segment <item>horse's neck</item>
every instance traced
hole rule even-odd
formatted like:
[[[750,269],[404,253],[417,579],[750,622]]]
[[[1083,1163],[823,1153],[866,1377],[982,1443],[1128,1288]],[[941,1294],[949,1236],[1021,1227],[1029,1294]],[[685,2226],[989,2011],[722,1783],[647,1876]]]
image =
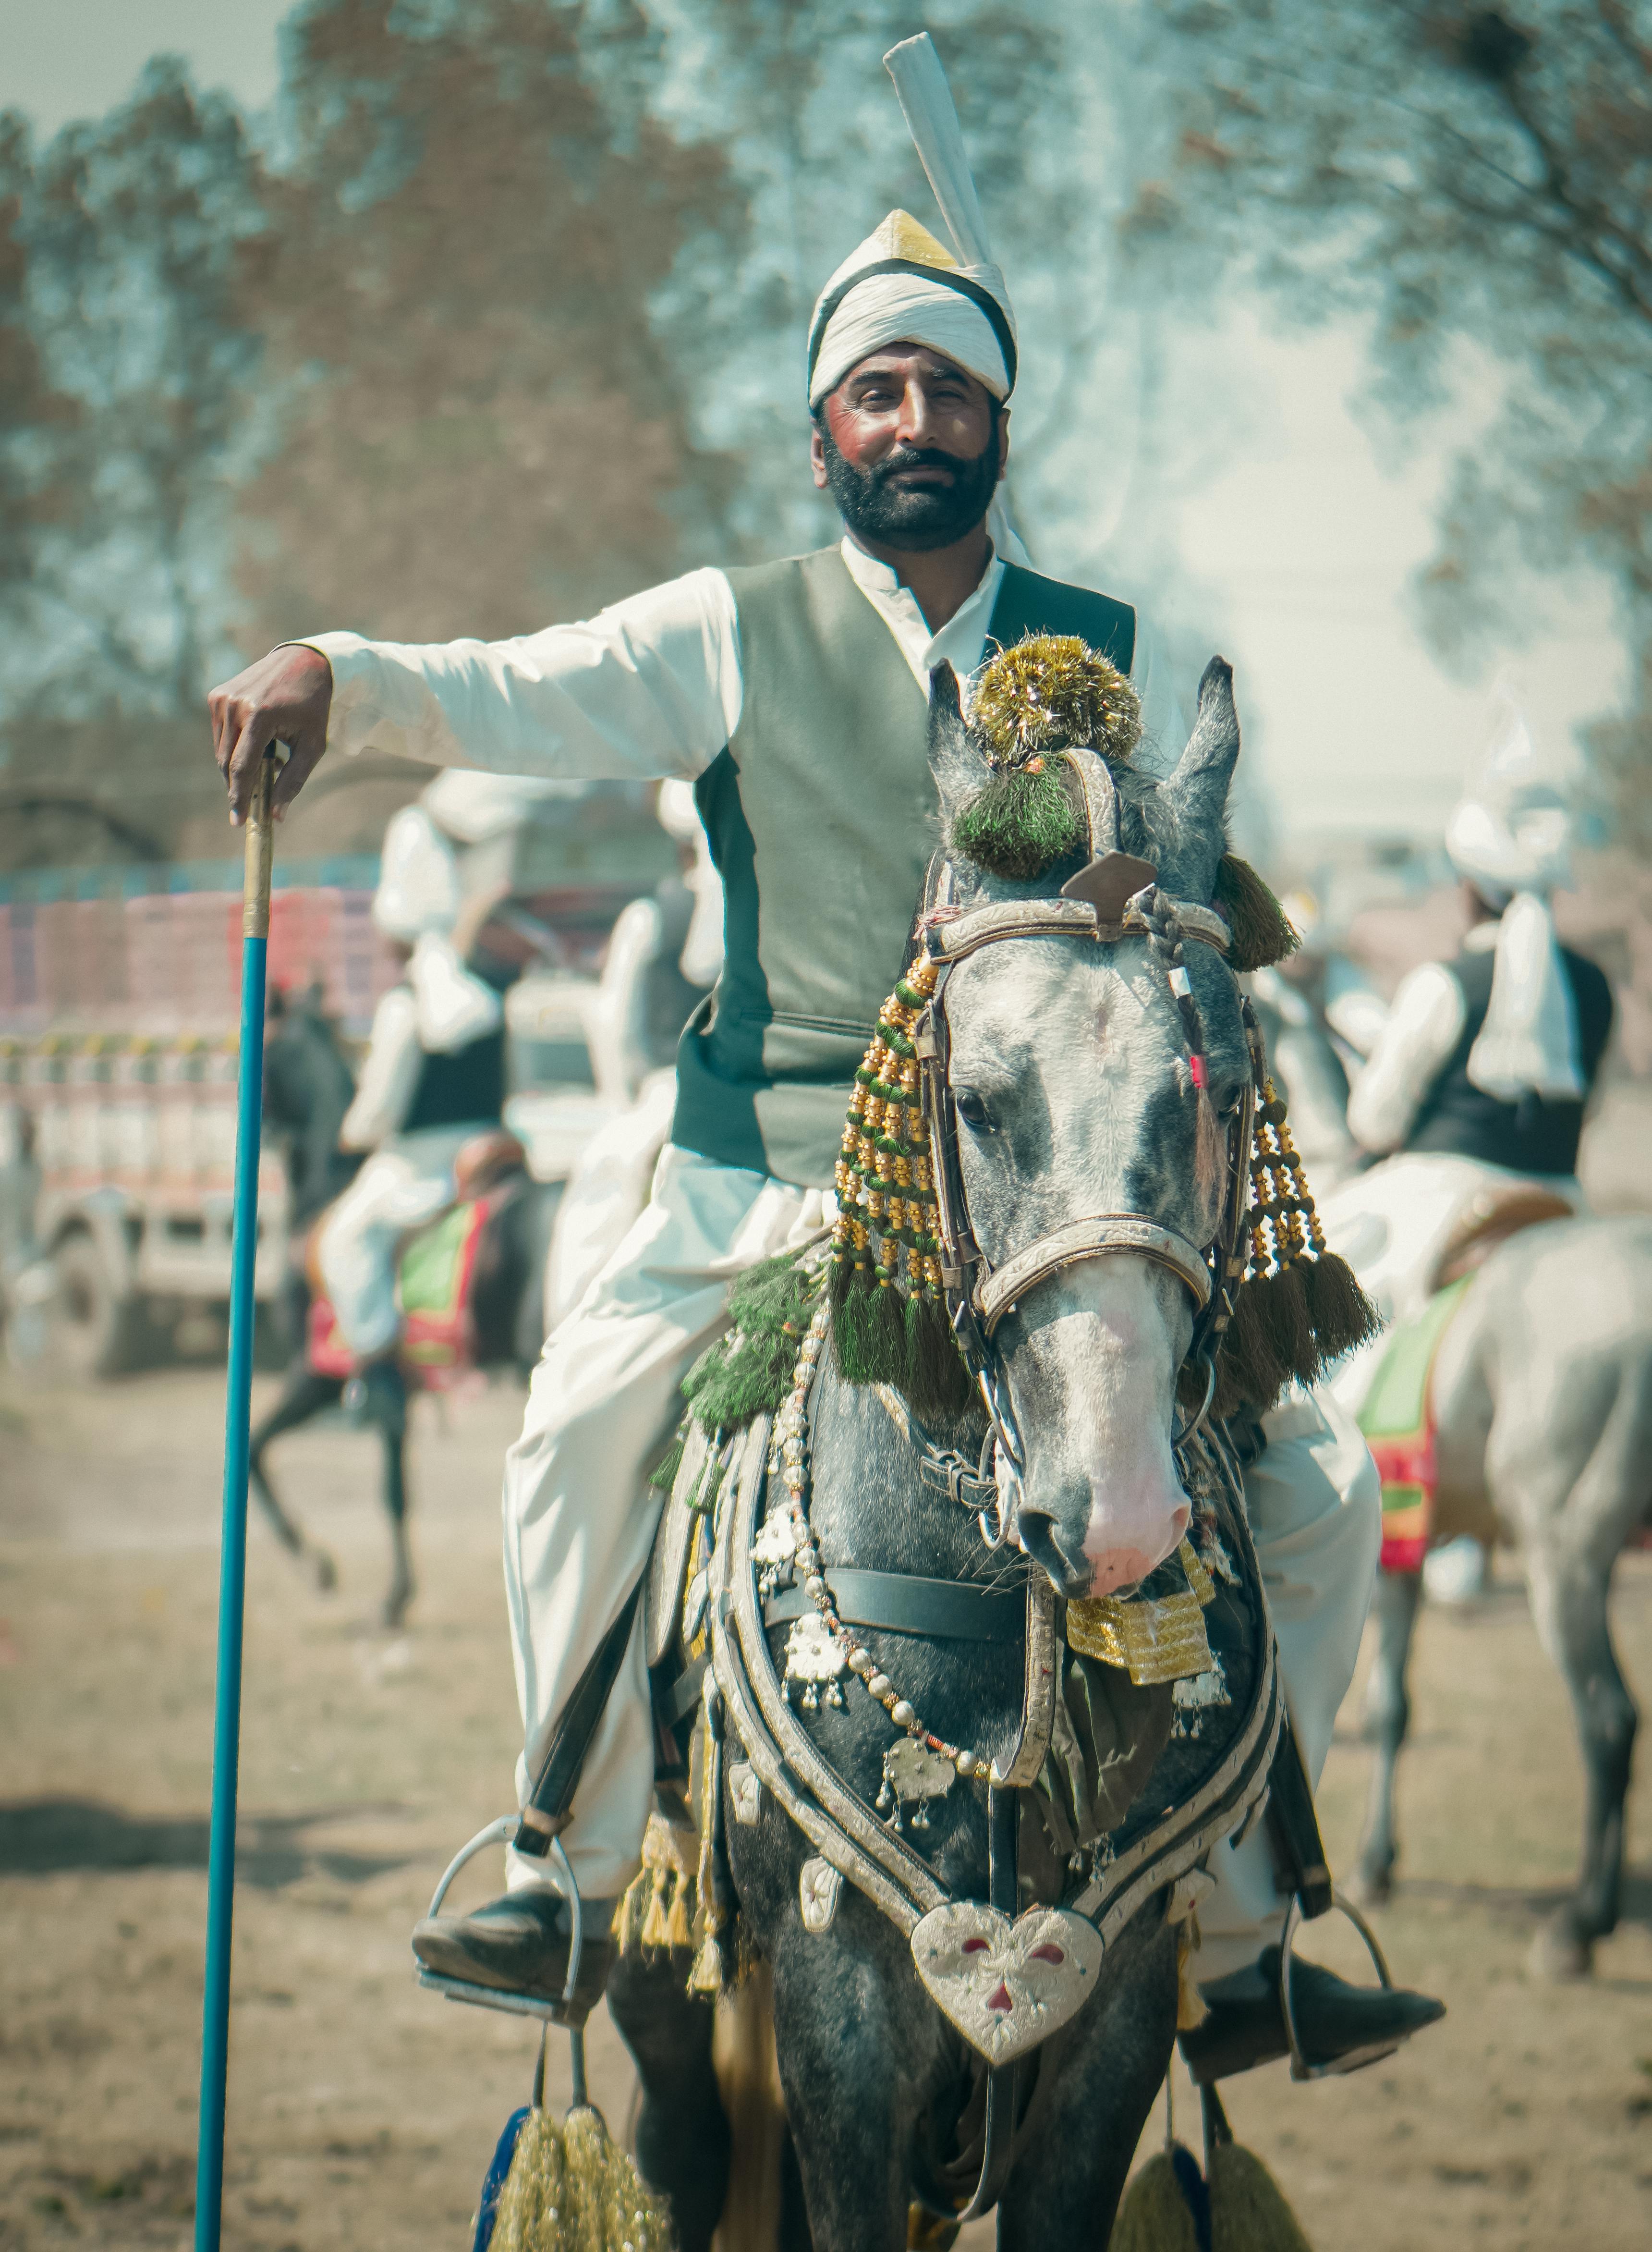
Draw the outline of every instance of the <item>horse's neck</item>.
[[[809,1517],[826,1560],[932,1578],[983,1581],[1001,1576],[1007,1553],[996,1556],[982,1543],[974,1515],[920,1479],[919,1450],[899,1430],[873,1388],[844,1384],[827,1359],[813,1402]],[[973,1463],[981,1445],[982,1431],[967,1421],[927,1427],[938,1443],[954,1447]]]

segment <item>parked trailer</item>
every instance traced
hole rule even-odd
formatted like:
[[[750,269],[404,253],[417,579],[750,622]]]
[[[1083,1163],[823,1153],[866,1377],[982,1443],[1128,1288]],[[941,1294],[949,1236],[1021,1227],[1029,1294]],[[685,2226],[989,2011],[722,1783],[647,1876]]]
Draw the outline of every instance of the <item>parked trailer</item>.
[[[0,1287],[14,1358],[23,1333],[75,1376],[110,1376],[150,1355],[183,1325],[220,1324],[228,1304],[235,1145],[241,902],[238,871],[225,863],[60,872],[0,879]],[[654,820],[649,796],[621,786],[599,786],[555,816],[462,854],[464,888],[511,895],[508,910],[541,947],[544,962],[510,997],[511,1124],[523,1135],[541,1178],[564,1178],[586,1140],[628,1099],[609,1058],[598,970],[608,930],[623,907],[676,868],[675,849]],[[278,864],[268,951],[271,987],[320,990],[321,1006],[359,1050],[378,998],[402,974],[398,958],[371,922],[376,857]],[[261,1161],[255,1296],[266,1306],[280,1293],[290,1258],[287,1184],[279,1145],[267,1139]]]

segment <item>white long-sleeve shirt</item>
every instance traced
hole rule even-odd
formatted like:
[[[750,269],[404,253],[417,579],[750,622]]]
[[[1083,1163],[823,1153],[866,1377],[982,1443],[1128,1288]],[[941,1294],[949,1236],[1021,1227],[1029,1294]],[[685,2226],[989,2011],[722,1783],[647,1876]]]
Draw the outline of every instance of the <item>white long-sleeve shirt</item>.
[[[1443,963],[1428,962],[1408,974],[1399,988],[1384,1027],[1351,1090],[1347,1109],[1348,1127],[1365,1150],[1385,1155],[1402,1148],[1440,1070],[1452,1055],[1467,1022],[1467,1004],[1461,983]],[[1489,921],[1474,926],[1463,940],[1466,952],[1483,952],[1495,949],[1498,925]]]
[[[723,571],[705,567],[626,599],[587,622],[558,625],[513,640],[404,645],[332,632],[307,638],[330,663],[334,682],[329,745],[351,754],[373,748],[428,763],[561,780],[695,778],[719,755],[738,726],[744,693],[734,592]],[[945,659],[962,678],[979,667],[1004,566],[995,554],[977,587],[941,631],[932,635],[915,599],[890,568],[844,538],[841,551],[851,577],[887,625],[927,699],[931,670]],[[1138,620],[1132,676],[1142,702],[1144,738],[1177,754],[1186,738],[1181,714],[1151,636]]]

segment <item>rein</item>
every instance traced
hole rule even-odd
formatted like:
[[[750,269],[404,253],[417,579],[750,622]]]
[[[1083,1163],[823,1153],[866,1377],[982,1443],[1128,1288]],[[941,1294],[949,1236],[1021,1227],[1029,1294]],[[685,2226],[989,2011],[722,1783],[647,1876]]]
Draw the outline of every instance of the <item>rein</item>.
[[[947,983],[957,963],[990,945],[1031,938],[1066,937],[1103,945],[1145,935],[1163,963],[1189,1041],[1194,1085],[1206,1087],[1203,1030],[1183,956],[1184,938],[1207,945],[1226,957],[1228,927],[1212,910],[1163,894],[1151,865],[1115,851],[1091,862],[1057,899],[1001,903],[960,912],[942,899],[922,917],[927,954],[908,977],[925,1003],[910,1032],[932,1157],[941,1282],[957,1348],[985,1403],[1000,1455],[1018,1487],[1025,1454],[994,1333],[1004,1316],[1040,1284],[1072,1265],[1107,1255],[1143,1255],[1171,1271],[1195,1299],[1195,1324],[1183,1366],[1203,1375],[1203,1400],[1173,1439],[1182,1445],[1200,1428],[1215,1393],[1215,1347],[1229,1323],[1246,1264],[1242,1246],[1253,1123],[1262,1062],[1260,1029],[1247,999],[1241,1002],[1253,1074],[1228,1127],[1226,1180],[1217,1233],[1202,1247],[1149,1214],[1115,1212],[1078,1219],[1038,1239],[993,1268],[973,1233],[959,1157],[957,1112],[950,1081],[951,1037],[946,1005]],[[951,870],[942,864],[940,889],[950,890]]]

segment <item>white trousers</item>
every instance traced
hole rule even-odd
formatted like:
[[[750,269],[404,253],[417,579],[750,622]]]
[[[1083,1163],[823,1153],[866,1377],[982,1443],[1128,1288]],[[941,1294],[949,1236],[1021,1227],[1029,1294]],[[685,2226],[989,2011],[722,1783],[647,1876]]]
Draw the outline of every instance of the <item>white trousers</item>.
[[[473,1124],[425,1129],[394,1138],[371,1155],[323,1220],[317,1243],[317,1259],[328,1296],[347,1342],[355,1353],[364,1358],[383,1352],[394,1343],[401,1324],[396,1283],[396,1252],[402,1235],[433,1220],[454,1197],[454,1162],[461,1147],[480,1129]]]
[[[533,1378],[522,1435],[507,1457],[503,1494],[505,1576],[526,1750],[517,1770],[518,1801],[524,1797],[555,1717],[645,1567],[662,1502],[644,1484],[678,1420],[678,1384],[693,1358],[719,1330],[729,1282],[747,1266],[806,1241],[832,1215],[830,1197],[711,1162],[669,1143],[658,1162],[651,1202],[547,1345]],[[1378,1486],[1364,1440],[1332,1405],[1299,1395],[1268,1418],[1269,1449],[1246,1482],[1247,1503],[1280,1642],[1282,1668],[1304,1755],[1316,1779],[1355,1662],[1381,1538]],[[583,1895],[612,1899],[635,1875],[652,1795],[654,1753],[641,1623],[588,1755],[563,1841]],[[1237,1854],[1218,1848],[1218,1892],[1204,1904],[1200,1976],[1215,1977],[1252,1957],[1283,1920],[1261,1830]],[[511,1885],[550,1882],[545,1862],[511,1854]]]

